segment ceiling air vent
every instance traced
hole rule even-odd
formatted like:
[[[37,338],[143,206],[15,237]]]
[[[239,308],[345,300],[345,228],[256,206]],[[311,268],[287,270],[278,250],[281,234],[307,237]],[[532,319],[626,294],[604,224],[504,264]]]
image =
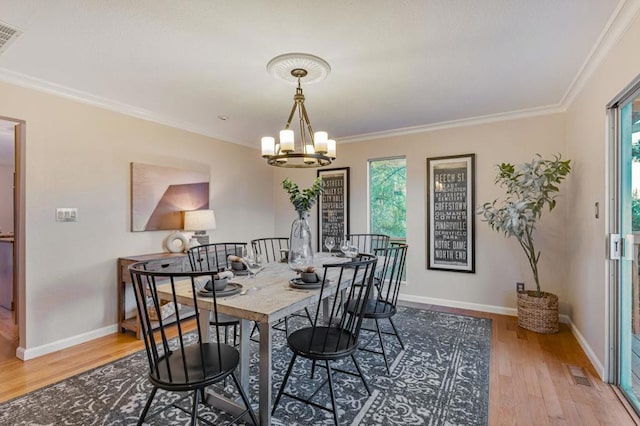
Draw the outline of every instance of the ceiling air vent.
[[[1,21],[0,22],[0,54],[4,52],[9,46],[23,31],[11,27]]]

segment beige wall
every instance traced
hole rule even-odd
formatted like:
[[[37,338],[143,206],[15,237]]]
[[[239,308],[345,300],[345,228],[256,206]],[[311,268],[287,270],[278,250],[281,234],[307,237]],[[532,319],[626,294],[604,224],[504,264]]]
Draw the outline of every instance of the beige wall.
[[[640,36],[640,16],[635,21],[598,68],[567,112],[567,153],[577,161],[573,179],[570,183],[571,220],[567,222],[571,249],[568,254],[568,300],[572,307],[571,315],[574,323],[602,365],[606,362],[608,342],[608,265],[606,248],[610,205],[607,199],[607,189],[609,176],[608,155],[611,143],[608,139],[606,105],[640,74],[640,57],[637,53]],[[594,202],[600,202],[602,215],[599,220],[594,217]]]
[[[14,223],[13,220],[13,176],[14,168],[12,167],[0,166],[0,233],[6,233],[13,230]]]
[[[130,232],[130,162],[136,162],[210,171],[211,207],[215,210],[218,229],[210,232],[214,241],[233,240],[246,241],[256,236],[273,233],[272,169],[264,164],[257,151],[127,116],[66,99],[6,84],[0,84],[0,115],[26,120],[26,327],[22,348],[28,350],[101,330],[116,329],[116,260],[119,256],[161,252],[163,240],[169,232]],[[55,207],[78,207],[78,223],[54,222]]]
[[[476,153],[476,190],[477,204],[500,197],[503,192],[493,184],[496,171],[494,166],[500,162],[520,162],[529,160],[537,153],[544,155],[564,152],[564,119],[561,113],[489,124],[449,129],[385,139],[339,145],[338,159],[331,167],[350,167],[350,232],[367,232],[367,159],[404,155],[407,159],[407,241],[409,245],[407,268],[407,285],[402,291],[404,299],[426,302],[437,302],[507,313],[516,306],[515,282],[524,281],[529,289],[534,285],[526,257],[515,240],[507,240],[476,218],[476,274],[426,270],[426,212],[425,205],[426,183],[426,158],[471,153]],[[557,208],[540,223],[537,243],[542,252],[540,271],[543,289],[557,293],[562,301],[566,302],[564,257],[565,253],[564,215],[569,207],[564,190]],[[275,188],[282,193],[278,208],[276,229],[285,232],[295,215],[279,183],[287,175],[303,186],[308,186],[316,175],[315,171],[296,171],[276,175]],[[315,214],[311,219],[315,231]]]

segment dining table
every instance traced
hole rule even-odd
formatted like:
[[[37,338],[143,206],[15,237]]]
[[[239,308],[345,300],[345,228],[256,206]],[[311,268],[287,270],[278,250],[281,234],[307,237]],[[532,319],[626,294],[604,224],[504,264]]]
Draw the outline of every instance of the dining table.
[[[239,380],[245,390],[249,391],[250,340],[251,320],[260,324],[259,340],[258,417],[261,425],[271,425],[272,381],[272,343],[273,325],[288,316],[319,302],[320,288],[308,288],[298,285],[294,287],[289,284],[291,280],[297,278],[297,273],[291,269],[287,262],[272,262],[264,265],[256,275],[236,275],[230,280],[240,291],[225,297],[216,297],[217,312],[238,318],[240,323],[239,351],[240,355]],[[207,340],[211,339],[209,323],[214,304],[212,295],[197,295],[197,303],[200,311],[198,320]],[[244,411],[244,407],[236,401],[211,392],[207,396],[207,403],[234,414]],[[315,253],[313,264],[321,280],[324,272],[323,263],[342,263],[351,259],[323,253]],[[186,305],[193,305],[191,282],[188,280],[176,283],[176,292],[177,302]],[[329,298],[339,290],[338,277],[327,276],[328,280],[322,295],[324,313],[329,309]],[[168,284],[158,286],[158,295],[162,298],[171,298],[171,291]]]

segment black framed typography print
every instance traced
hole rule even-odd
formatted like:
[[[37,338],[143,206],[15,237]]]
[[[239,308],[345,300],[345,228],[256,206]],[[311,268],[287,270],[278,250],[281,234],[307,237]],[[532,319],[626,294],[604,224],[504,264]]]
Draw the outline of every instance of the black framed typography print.
[[[344,168],[317,170],[317,176],[322,179],[324,191],[319,198],[318,207],[318,236],[317,240],[319,252],[325,251],[329,251],[325,245],[326,237],[333,237],[334,246],[338,248],[340,243],[349,232],[349,167]]]
[[[475,154],[427,158],[427,268],[459,272],[475,273]]]

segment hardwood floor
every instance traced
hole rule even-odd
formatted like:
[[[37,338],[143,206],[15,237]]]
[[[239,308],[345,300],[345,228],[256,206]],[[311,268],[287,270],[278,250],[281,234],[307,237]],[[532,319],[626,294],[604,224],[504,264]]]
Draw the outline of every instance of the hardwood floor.
[[[630,414],[611,387],[599,379],[588,359],[566,325],[561,325],[560,333],[553,335],[541,335],[518,328],[515,317],[427,305],[418,305],[425,308],[492,319],[492,342],[489,405],[489,425],[629,425],[640,424],[635,416]],[[143,349],[143,343],[130,334],[115,334],[25,362],[14,358],[14,352],[3,349],[11,340],[11,336],[6,336],[6,327],[2,326],[0,330],[0,384],[0,402],[5,401],[79,373],[110,362],[129,354]],[[590,386],[575,383],[569,366],[575,366],[583,369]],[[0,315],[0,321],[6,318]]]
[[[17,328],[14,324],[13,316],[13,312],[7,309],[0,307],[0,360],[8,359],[14,357],[15,357],[15,350],[18,345],[18,337]]]

